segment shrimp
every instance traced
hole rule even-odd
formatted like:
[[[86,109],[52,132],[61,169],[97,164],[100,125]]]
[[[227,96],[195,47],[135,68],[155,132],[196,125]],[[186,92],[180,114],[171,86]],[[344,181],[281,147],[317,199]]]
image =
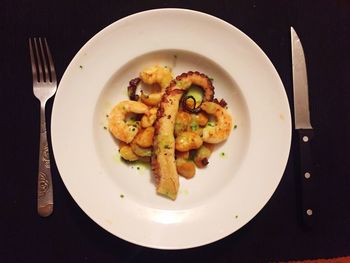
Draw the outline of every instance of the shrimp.
[[[108,126],[109,130],[113,135],[116,138],[123,142],[130,143],[134,138],[137,134],[139,130],[138,124],[129,125],[125,120],[128,113],[144,114],[148,114],[148,106],[140,102],[132,101],[122,101],[114,107],[109,115],[108,120]]]
[[[154,106],[158,104],[161,100],[162,95],[164,94],[165,90],[169,85],[171,81],[173,78],[170,69],[166,67],[162,67],[157,65],[146,69],[140,73],[140,77],[143,82],[147,84],[153,85],[154,84],[159,84],[160,88],[161,88],[160,92],[157,92],[146,95],[142,90],[141,92],[141,101],[146,104],[150,106]]]
[[[212,123],[209,123],[203,130],[203,134],[202,138],[204,142],[216,144],[226,140],[229,136],[232,129],[232,118],[226,109],[222,107],[218,104],[213,102],[205,102],[201,105],[201,109],[207,113],[216,117],[216,125],[208,125]]]

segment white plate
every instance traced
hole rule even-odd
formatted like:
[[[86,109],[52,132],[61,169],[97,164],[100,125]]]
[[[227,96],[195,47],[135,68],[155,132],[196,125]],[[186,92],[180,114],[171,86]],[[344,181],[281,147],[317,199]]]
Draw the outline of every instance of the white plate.
[[[210,15],[183,9],[158,9],[131,15],[112,24],[97,34],[82,47],[68,67],[60,83],[54,104],[52,120],[52,139],[55,158],[62,178],[71,195],[86,214],[107,231],[127,241],[144,246],[165,249],[179,249],[199,246],[213,242],[233,233],[249,221],[262,209],[274,192],[283,174],[289,153],[291,138],[291,120],[288,102],[283,85],[273,65],[257,45],[243,33],[231,25]],[[106,117],[113,105],[126,98],[126,88],[130,79],[136,76],[145,66],[160,64],[172,67],[175,75],[190,70],[197,70],[213,77],[217,97],[227,101],[237,127],[226,142],[218,146],[206,169],[198,170],[196,175],[191,181],[180,177],[180,188],[177,200],[172,201],[156,194],[154,183],[149,169],[135,165],[127,165],[119,160],[116,142],[105,128]]]

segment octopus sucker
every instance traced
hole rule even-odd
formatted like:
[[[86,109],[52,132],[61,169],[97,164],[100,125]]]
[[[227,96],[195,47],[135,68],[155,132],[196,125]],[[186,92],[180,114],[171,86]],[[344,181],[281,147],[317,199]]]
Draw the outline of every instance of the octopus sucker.
[[[157,114],[157,118],[155,124],[155,128],[153,150],[151,161],[152,169],[156,183],[157,193],[164,195],[173,200],[176,199],[179,186],[179,176],[177,170],[175,159],[175,145],[174,128],[176,115],[179,109],[179,106],[182,95],[188,90],[191,85],[197,85],[203,88],[204,94],[203,101],[212,101],[214,97],[214,88],[211,81],[205,74],[197,72],[189,71],[178,76],[173,80],[170,83],[161,99],[159,108]]]

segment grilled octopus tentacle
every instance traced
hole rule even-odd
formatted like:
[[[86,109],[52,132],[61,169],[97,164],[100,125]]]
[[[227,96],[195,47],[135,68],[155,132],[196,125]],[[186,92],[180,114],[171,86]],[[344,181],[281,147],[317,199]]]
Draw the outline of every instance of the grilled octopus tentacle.
[[[189,71],[178,76],[171,82],[162,98],[157,114],[157,117],[155,125],[155,133],[151,163],[153,173],[155,178],[157,189],[157,193],[164,195],[174,200],[176,199],[179,186],[179,178],[176,167],[175,158],[175,147],[174,128],[176,115],[178,111],[181,98],[185,91],[193,84],[203,87],[204,93],[204,101],[212,101],[214,96],[214,88],[211,81],[205,74]]]

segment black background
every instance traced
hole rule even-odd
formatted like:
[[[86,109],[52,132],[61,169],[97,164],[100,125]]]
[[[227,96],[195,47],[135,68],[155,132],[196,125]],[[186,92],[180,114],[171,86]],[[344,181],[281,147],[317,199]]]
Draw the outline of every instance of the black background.
[[[0,25],[1,123],[0,230],[0,262],[84,262],[139,262],[143,261],[164,262],[264,262],[284,260],[343,256],[350,255],[350,196],[349,153],[350,45],[350,1],[344,0],[315,1],[287,0],[265,1],[242,0],[230,1],[97,1],[43,1],[7,0],[0,3]],[[193,9],[214,15],[234,25],[254,40],[268,56],[276,68],[284,84],[291,106],[293,101],[292,90],[290,38],[290,26],[294,27],[302,40],[307,61],[312,124],[315,130],[315,137],[312,146],[315,170],[319,180],[319,191],[314,196],[319,200],[318,221],[313,230],[307,231],[298,225],[295,201],[295,149],[293,148],[282,180],[274,195],[262,211],[250,222],[234,234],[212,244],[197,248],[177,251],[168,251],[145,248],[128,243],[108,233],[89,219],[69,195],[54,164],[53,171],[55,210],[53,216],[43,219],[36,214],[36,182],[39,135],[39,102],[33,97],[28,44],[28,37],[46,35],[53,55],[59,80],[75,54],[83,44],[104,27],[121,18],[139,11],[163,7],[177,7]],[[51,99],[47,106],[47,115],[50,119],[52,103]]]

